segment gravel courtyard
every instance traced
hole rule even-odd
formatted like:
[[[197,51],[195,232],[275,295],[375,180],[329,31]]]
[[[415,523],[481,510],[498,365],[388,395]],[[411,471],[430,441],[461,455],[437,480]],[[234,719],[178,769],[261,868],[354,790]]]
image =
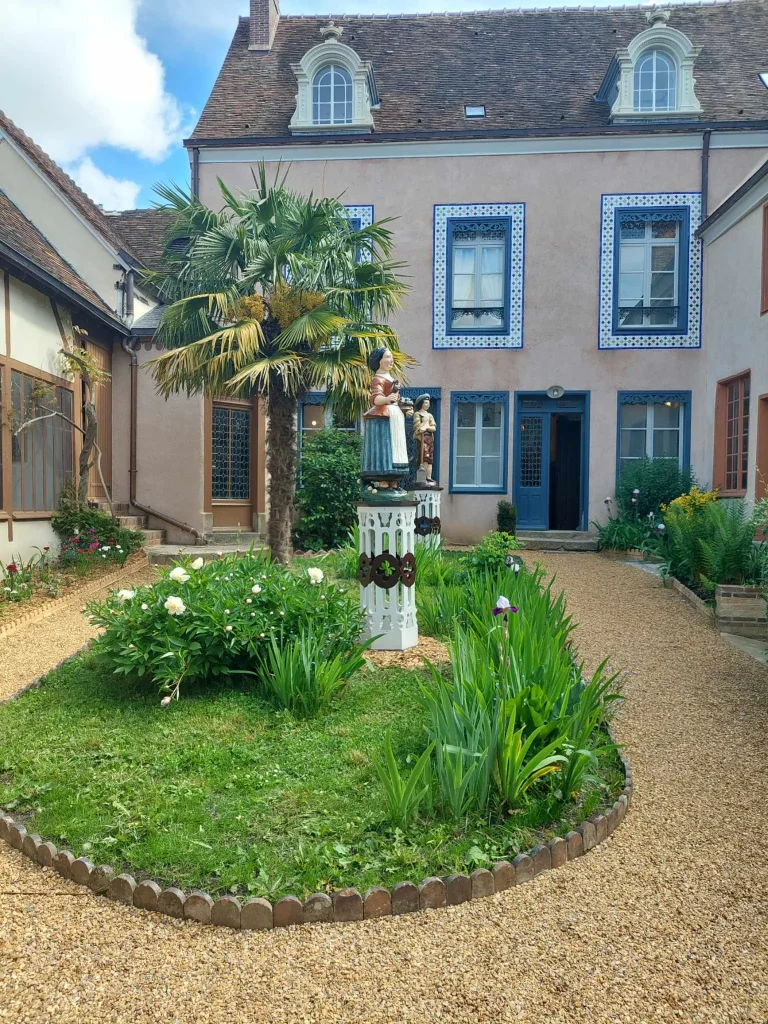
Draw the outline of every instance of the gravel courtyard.
[[[541,556],[566,591],[578,629],[575,640],[591,667],[608,654],[615,669],[627,669],[627,703],[616,728],[632,762],[636,792],[626,821],[609,840],[578,861],[490,899],[433,912],[344,926],[310,926],[267,933],[236,933],[179,922],[111,904],[32,864],[0,844],[0,1021],[69,1024],[240,1022],[398,1024],[505,1022],[626,1024],[766,1022],[768,1014],[768,670],[723,641],[673,590],[665,590],[658,579],[599,555],[563,554]],[[81,645],[89,633],[76,604],[0,639],[1,699]]]

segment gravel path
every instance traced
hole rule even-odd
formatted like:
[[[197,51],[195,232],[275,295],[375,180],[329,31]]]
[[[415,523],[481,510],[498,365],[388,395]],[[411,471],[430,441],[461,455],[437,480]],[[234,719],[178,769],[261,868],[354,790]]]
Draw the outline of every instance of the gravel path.
[[[596,1022],[600,1024],[723,1024],[768,1021],[768,854],[766,821],[768,702],[768,670],[724,642],[681,598],[638,570],[594,555],[546,555],[546,564],[567,590],[582,652],[592,664],[609,652],[616,668],[628,668],[628,705],[617,728],[633,763],[636,791],[626,823],[605,843],[585,857],[497,897],[445,910],[347,926],[315,926],[265,933],[236,933],[177,922],[110,904],[32,866],[18,854],[0,845],[0,1021],[75,1024],[230,1022],[343,1022],[368,1024]],[[50,662],[49,629],[55,644],[82,642],[75,624],[47,620],[30,630],[30,649],[18,670],[19,685],[46,666],[33,664],[33,650]],[[0,663],[5,667],[8,649],[0,642]]]

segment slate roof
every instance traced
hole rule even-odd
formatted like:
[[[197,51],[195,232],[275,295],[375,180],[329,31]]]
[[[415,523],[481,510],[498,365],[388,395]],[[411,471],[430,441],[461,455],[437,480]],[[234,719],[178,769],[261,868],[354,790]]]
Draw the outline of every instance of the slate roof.
[[[135,209],[108,214],[115,230],[125,241],[144,266],[152,270],[162,270],[166,237],[174,222],[175,217],[172,212],[154,209]]]
[[[79,187],[47,154],[8,117],[0,110],[0,130],[6,134],[42,172],[96,231],[118,251],[125,250],[128,256],[135,257],[122,238],[115,232],[108,216]]]
[[[649,26],[644,8],[549,9],[412,16],[333,16],[334,22],[345,29],[341,41],[372,62],[382,108],[374,111],[374,135],[344,136],[364,144],[399,137],[443,138],[454,133],[505,135],[514,134],[638,131],[638,125],[609,126],[609,105],[593,100],[616,51]],[[296,79],[289,65],[322,40],[318,29],[330,19],[326,16],[281,17],[271,52],[248,51],[248,18],[241,18],[223,65],[191,140],[289,139],[289,121],[295,109]],[[695,63],[696,92],[703,108],[702,123],[768,121],[768,90],[761,85],[757,74],[768,69],[768,0],[735,0],[706,6],[672,5],[669,26],[685,33],[702,51]],[[464,105],[486,105],[486,117],[481,123],[464,119]],[[306,143],[308,136],[294,136],[294,141]],[[674,124],[665,124],[661,130],[676,130]]]
[[[24,262],[58,282],[75,301],[80,300],[124,332],[125,327],[116,315],[54,247],[11,201],[5,193],[0,190],[0,257],[4,248],[21,257]]]

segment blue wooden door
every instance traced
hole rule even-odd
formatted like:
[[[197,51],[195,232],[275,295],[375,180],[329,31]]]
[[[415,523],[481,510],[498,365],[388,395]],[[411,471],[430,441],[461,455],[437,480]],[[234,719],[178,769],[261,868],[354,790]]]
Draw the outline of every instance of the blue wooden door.
[[[517,412],[513,455],[515,463],[515,500],[518,512],[518,526],[523,529],[547,529],[549,525],[549,440],[550,412],[529,412],[523,409]]]

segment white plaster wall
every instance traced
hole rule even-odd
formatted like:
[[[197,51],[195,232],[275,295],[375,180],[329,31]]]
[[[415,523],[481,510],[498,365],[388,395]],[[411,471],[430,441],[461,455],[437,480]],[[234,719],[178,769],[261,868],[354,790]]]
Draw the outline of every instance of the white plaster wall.
[[[68,207],[60,196],[12,146],[8,140],[0,138],[0,186],[11,200],[101,297],[109,308],[116,311],[120,310],[121,294],[115,288],[115,282],[121,278],[121,272],[113,269],[115,257],[76,212]]]
[[[702,357],[698,350],[597,351],[597,327],[601,196],[605,193],[641,193],[700,190],[701,152],[686,150],[459,157],[292,161],[287,184],[298,191],[341,197],[345,204],[373,204],[376,220],[394,216],[395,258],[407,262],[411,289],[393,323],[400,334],[401,346],[420,362],[409,374],[409,385],[442,387],[440,477],[444,486],[443,519],[449,540],[472,541],[494,525],[496,506],[502,495],[449,494],[447,490],[450,446],[450,391],[489,389],[510,391],[509,496],[512,489],[512,405],[515,390],[541,391],[556,383],[570,390],[591,392],[588,520],[604,517],[603,498],[615,490],[617,390],[695,389]],[[432,350],[433,204],[523,201],[526,207],[525,306],[523,350]],[[726,196],[763,155],[762,150],[712,150],[710,170],[710,210]],[[217,208],[222,204],[215,177],[220,176],[229,186],[246,190],[252,187],[252,163],[201,163],[201,200]],[[694,435],[703,428],[697,418]],[[700,401],[694,394],[694,415]]]
[[[13,359],[59,377],[65,377],[58,354],[62,346],[62,340],[49,298],[32,287],[12,277],[10,283],[11,354]]]
[[[750,390],[749,473],[747,495],[751,500],[756,493],[755,465],[759,396],[768,394],[768,314],[760,316],[762,243],[762,206],[760,206],[707,246],[704,253],[704,342],[701,396],[693,411],[694,421],[692,433],[697,443],[693,452],[694,468],[702,481],[709,483],[712,478],[714,443],[714,415],[718,381],[748,370],[751,374]]]
[[[58,553],[58,540],[52,528],[49,520],[18,520],[13,522],[13,541],[8,540],[8,523],[0,520],[0,562],[5,566],[13,560],[21,559],[25,562],[38,554],[38,550],[46,546],[50,547],[52,558]]]

